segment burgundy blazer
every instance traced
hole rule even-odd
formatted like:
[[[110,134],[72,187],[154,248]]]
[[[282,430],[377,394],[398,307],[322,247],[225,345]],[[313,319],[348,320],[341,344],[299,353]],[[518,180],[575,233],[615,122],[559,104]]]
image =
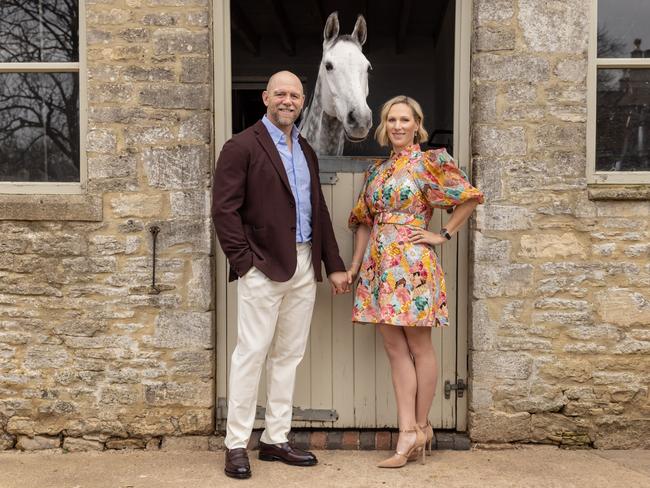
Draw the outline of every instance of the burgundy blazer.
[[[264,124],[259,121],[251,127],[241,132],[225,143],[218,158],[214,177],[212,195],[212,217],[220,244],[230,264],[229,282],[243,276],[253,265],[271,280],[281,282],[288,281],[294,274],[297,263],[296,240],[296,215],[295,202],[281,158]],[[315,153],[303,137],[299,135],[299,142],[308,164],[311,177],[312,230],[312,262],[317,281],[322,281],[321,261],[324,262],[327,275],[337,271],[345,271],[345,266],[340,256],[328,210],[320,187],[318,161]]]

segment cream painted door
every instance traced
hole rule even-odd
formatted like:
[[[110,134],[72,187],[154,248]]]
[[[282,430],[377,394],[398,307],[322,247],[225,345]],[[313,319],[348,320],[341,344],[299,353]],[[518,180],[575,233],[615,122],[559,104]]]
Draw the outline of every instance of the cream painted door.
[[[299,368],[294,399],[294,427],[370,428],[397,427],[396,412],[389,367],[380,336],[372,325],[354,325],[350,322],[352,295],[332,297],[328,283],[318,285],[317,300],[312,323],[310,339],[305,356]],[[467,396],[453,391],[445,399],[444,382],[454,385],[459,378],[467,382],[467,269],[468,240],[466,229],[437,252],[446,275],[450,321],[449,328],[433,330],[432,339],[438,355],[439,381],[430,417],[433,427],[466,430]],[[227,262],[216,244],[215,258],[216,302],[216,417],[218,429],[224,427],[228,391],[227,382],[230,359],[236,340],[236,283],[227,283]],[[469,64],[471,29],[471,0],[458,0],[456,4],[454,122],[454,139],[455,155],[466,171],[470,155],[469,132]],[[229,1],[214,0],[214,52],[215,146],[217,153],[231,134],[231,105]],[[352,235],[347,229],[348,214],[363,184],[363,173],[338,172],[337,184],[323,184],[322,188],[331,214],[342,257],[349,263],[353,245]],[[438,230],[449,217],[438,210],[432,221],[431,230]],[[264,418],[261,408],[265,403],[265,377],[260,381],[258,418]]]

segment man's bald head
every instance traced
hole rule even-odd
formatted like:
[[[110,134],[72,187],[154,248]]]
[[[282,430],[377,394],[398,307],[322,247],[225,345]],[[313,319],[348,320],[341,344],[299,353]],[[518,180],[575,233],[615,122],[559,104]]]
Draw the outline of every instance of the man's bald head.
[[[302,84],[299,78],[294,74],[288,71],[281,71],[274,74],[269,78],[266,89],[262,95],[263,101],[267,109],[267,117],[273,124],[280,128],[288,135],[290,134],[295,122],[299,116],[304,104],[304,94]]]
[[[275,73],[270,77],[267,83],[266,90],[270,91],[279,85],[292,85],[297,88],[298,86],[301,92],[303,92],[302,84],[299,78],[293,73],[287,70],[283,70]]]

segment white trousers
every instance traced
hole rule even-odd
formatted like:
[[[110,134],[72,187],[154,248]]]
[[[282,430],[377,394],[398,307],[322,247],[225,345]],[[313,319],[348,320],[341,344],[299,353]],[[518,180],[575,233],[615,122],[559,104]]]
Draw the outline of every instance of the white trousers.
[[[311,261],[311,244],[297,244],[297,268],[292,278],[286,282],[273,282],[253,266],[238,282],[238,332],[237,343],[232,355],[229,379],[227,428],[225,446],[229,449],[246,447],[254,425],[258,389],[262,368],[266,361],[267,395],[265,429],[261,437],[262,442],[273,444],[286,442],[291,426],[294,387],[297,367],[303,357],[307,342],[316,293],[315,275]]]

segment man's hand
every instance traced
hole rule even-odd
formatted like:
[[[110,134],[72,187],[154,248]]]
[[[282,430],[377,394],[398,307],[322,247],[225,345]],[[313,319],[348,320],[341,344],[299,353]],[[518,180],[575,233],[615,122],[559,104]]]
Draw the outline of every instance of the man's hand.
[[[339,272],[334,272],[329,275],[328,278],[331,284],[333,294],[340,294],[350,292],[350,286],[348,282],[348,276],[347,272],[341,271],[337,271]]]

